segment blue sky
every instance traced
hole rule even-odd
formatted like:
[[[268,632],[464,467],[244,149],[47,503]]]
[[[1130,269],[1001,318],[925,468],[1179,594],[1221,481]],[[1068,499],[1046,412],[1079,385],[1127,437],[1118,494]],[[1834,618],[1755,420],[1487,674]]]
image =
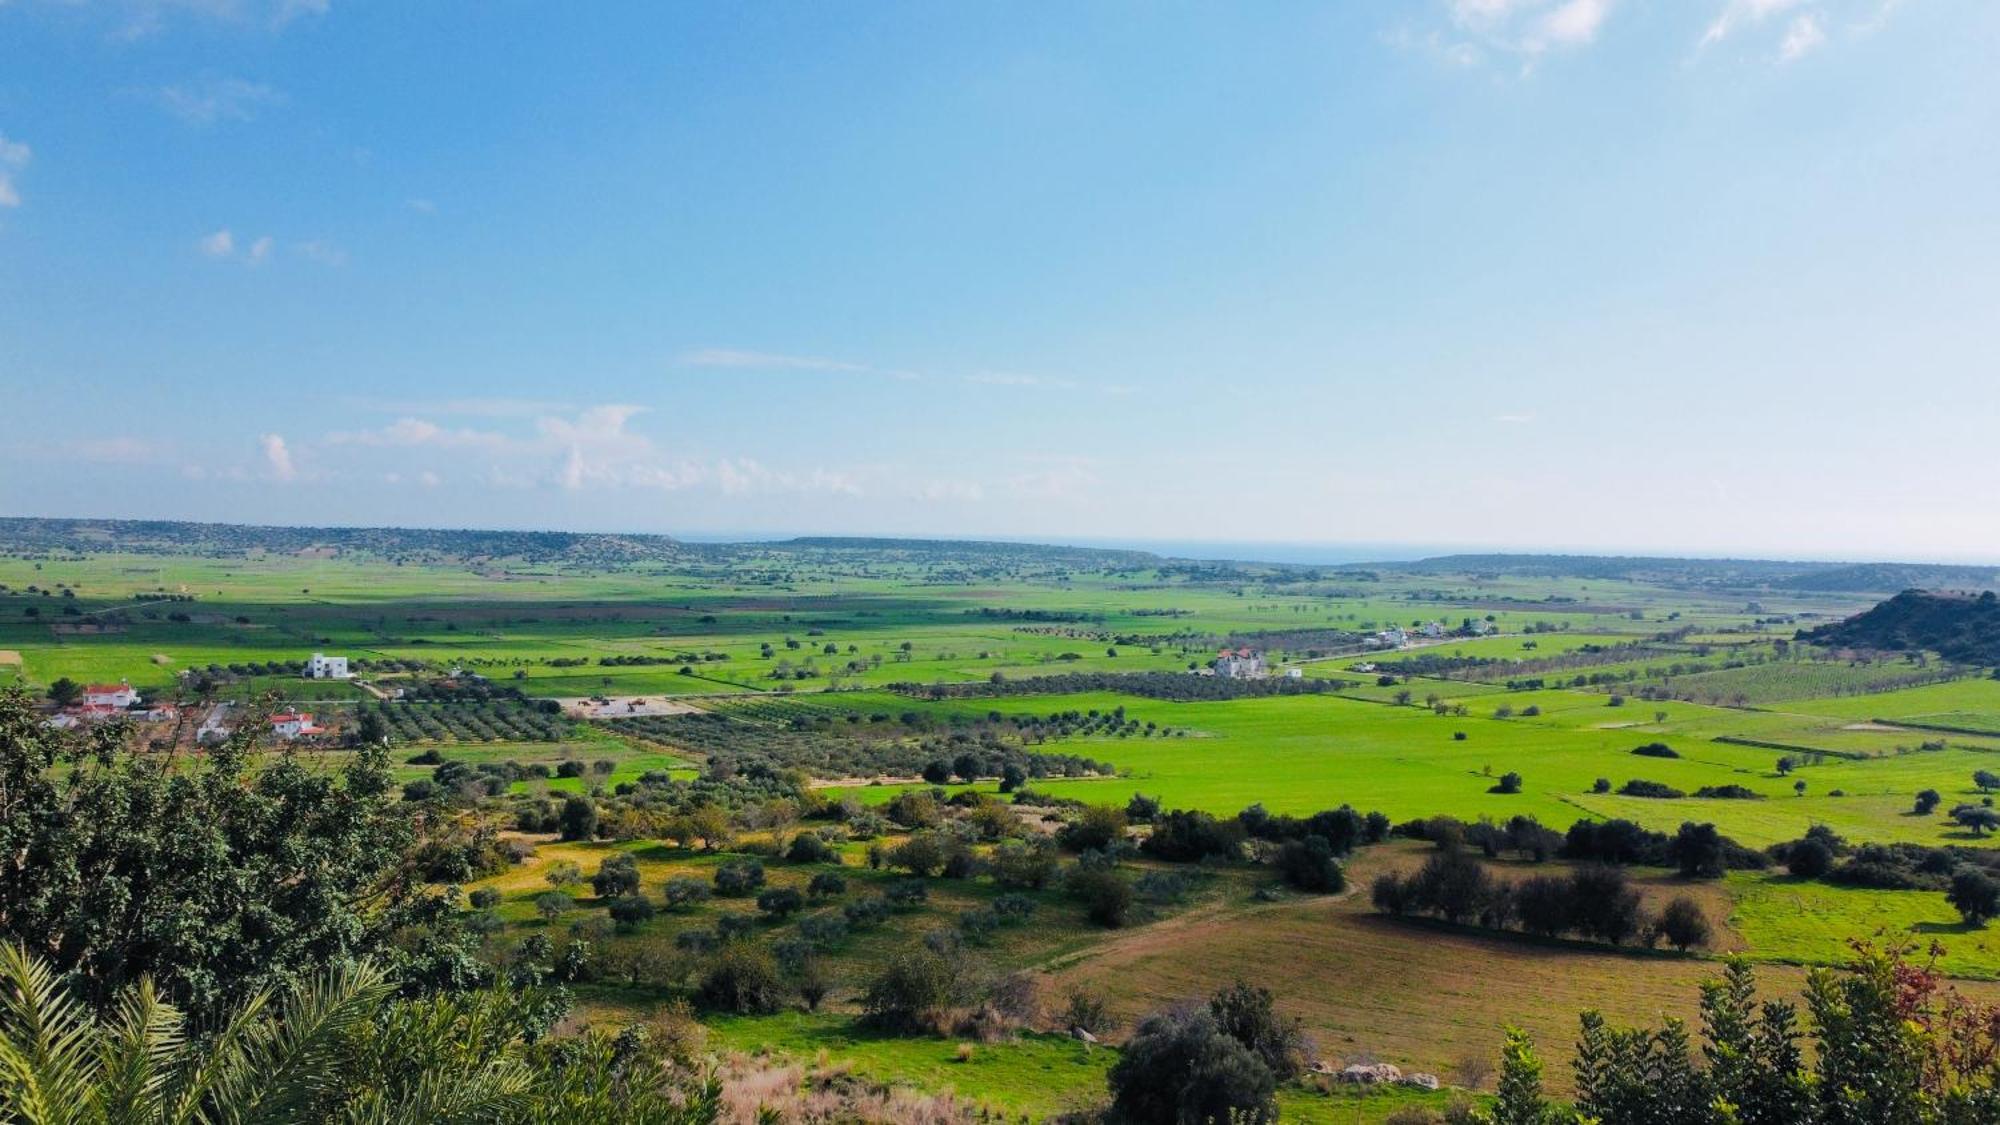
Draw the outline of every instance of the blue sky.
[[[11,423],[0,456],[0,512],[270,522],[1383,543],[2000,560],[2000,457],[2000,6],[1977,0],[1464,0],[1315,4],[369,4],[327,0],[0,2],[0,400]]]

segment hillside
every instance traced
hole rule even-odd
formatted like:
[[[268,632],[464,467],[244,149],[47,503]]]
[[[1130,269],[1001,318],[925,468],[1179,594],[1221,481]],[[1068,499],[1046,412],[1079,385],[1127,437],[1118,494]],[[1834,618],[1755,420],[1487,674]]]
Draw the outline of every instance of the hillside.
[[[1970,595],[1908,590],[1853,618],[1802,633],[1801,638],[1819,645],[1893,651],[1934,651],[1952,660],[1977,664],[2000,664],[2000,601],[1991,590],[1975,597]]]
[[[494,559],[513,559],[531,562],[567,561],[604,563],[677,559],[688,551],[679,541],[660,535],[618,535],[541,531],[257,526],[199,522],[74,519],[0,518],[0,549],[18,554],[103,552],[110,551],[144,554],[182,554],[212,557],[240,556],[248,553],[293,554],[324,552],[428,561]]]

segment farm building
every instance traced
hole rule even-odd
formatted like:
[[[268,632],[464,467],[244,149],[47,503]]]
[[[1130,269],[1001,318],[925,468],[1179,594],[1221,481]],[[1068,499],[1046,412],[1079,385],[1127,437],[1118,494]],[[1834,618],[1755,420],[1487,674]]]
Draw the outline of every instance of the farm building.
[[[322,733],[324,728],[315,725],[313,714],[302,713],[282,713],[271,715],[270,722],[273,733],[279,737],[289,740],[308,735]]]
[[[1213,665],[1216,675],[1229,678],[1246,679],[1261,677],[1266,672],[1262,656],[1247,647],[1233,650],[1225,649],[1218,656]]]
[[[348,666],[348,659],[343,656],[329,656],[319,653],[313,653],[305,668],[305,678],[317,680],[322,679],[348,679],[351,675]]]
[[[81,700],[85,707],[102,707],[120,709],[129,707],[139,701],[139,694],[127,681],[116,684],[91,684],[86,686]]]

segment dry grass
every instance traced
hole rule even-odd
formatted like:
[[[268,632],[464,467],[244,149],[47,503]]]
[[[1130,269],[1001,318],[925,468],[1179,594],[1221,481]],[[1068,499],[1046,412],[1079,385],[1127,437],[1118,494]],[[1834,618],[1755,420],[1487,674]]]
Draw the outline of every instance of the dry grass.
[[[1127,1024],[1150,1009],[1207,993],[1238,978],[1273,989],[1282,1009],[1303,1019],[1324,1057],[1338,1061],[1380,1060],[1453,1079],[1466,1056],[1497,1058],[1504,1025],[1516,1024],[1532,1032],[1543,1053],[1551,1087],[1566,1093],[1578,1011],[1594,1006],[1618,1023],[1656,1022],[1665,1014],[1695,1019],[1701,981],[1719,972],[1713,960],[1493,935],[1377,916],[1360,888],[1347,895],[1193,914],[1122,935],[1054,969],[1052,995],[1077,986],[1104,993]],[[1384,867],[1421,861],[1407,850],[1382,849],[1366,854],[1351,873],[1358,889]],[[1797,997],[1805,972],[1788,966],[1764,966],[1758,972],[1768,995]],[[1698,887],[1696,892],[1715,918],[1727,916],[1720,887]],[[1649,899],[1689,889],[1670,880],[1643,890]],[[1967,992],[2000,995],[1994,987],[1966,983]]]
[[[933,1094],[858,1078],[839,1066],[812,1066],[749,1056],[736,1056],[726,1061],[719,1072],[723,1082],[723,1122],[727,1125],[756,1125],[767,1112],[783,1122],[816,1125],[861,1121],[897,1125],[961,1125],[983,1119],[978,1107],[947,1092]]]

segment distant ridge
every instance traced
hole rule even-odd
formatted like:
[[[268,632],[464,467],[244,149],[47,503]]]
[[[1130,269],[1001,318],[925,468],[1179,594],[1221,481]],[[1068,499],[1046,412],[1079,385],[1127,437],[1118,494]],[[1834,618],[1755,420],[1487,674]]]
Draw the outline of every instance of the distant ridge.
[[[117,551],[146,554],[176,553],[236,557],[252,552],[298,554],[315,551],[433,559],[470,560],[506,558],[532,562],[568,560],[614,562],[680,559],[688,550],[674,538],[657,535],[617,535],[544,531],[259,526],[192,522],[0,517],[0,547],[16,552]]]
[[[1053,560],[1068,559],[1085,560],[1098,563],[1115,562],[1146,567],[1166,561],[1164,557],[1148,551],[1129,549],[1036,544],[1006,541],[876,537],[809,536],[780,541],[766,546],[834,550],[863,550],[914,555],[954,554],[977,554],[996,557],[1033,557]]]
[[[1355,564],[1344,569],[1384,569],[1423,574],[1476,574],[1675,582],[1726,587],[1757,587],[1822,592],[1886,593],[1918,587],[1986,589],[2000,587],[2000,568],[1951,564],[1884,563],[1841,563],[1798,560],[1518,554],[1456,554],[1394,564]]]

